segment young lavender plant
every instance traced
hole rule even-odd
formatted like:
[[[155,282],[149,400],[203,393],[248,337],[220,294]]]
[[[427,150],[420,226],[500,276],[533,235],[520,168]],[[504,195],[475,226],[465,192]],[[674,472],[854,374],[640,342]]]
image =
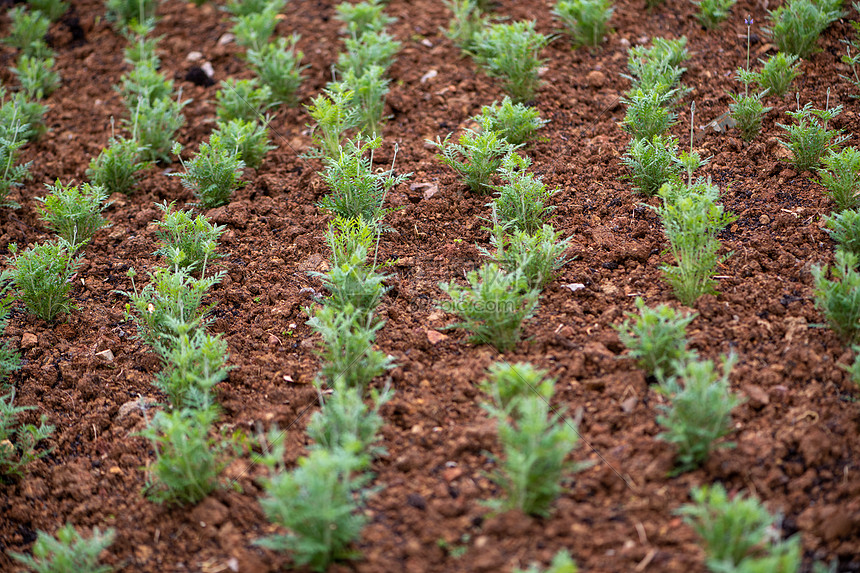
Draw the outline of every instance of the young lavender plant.
[[[702,295],[715,292],[715,282],[712,276],[718,265],[730,255],[717,256],[721,244],[715,236],[737,218],[726,212],[723,206],[717,203],[719,196],[719,189],[708,182],[699,182],[691,187],[666,185],[660,192],[663,202],[662,206],[656,209],[662,220],[665,234],[669,242],[669,250],[675,261],[676,265],[663,265],[661,269],[674,290],[675,295],[681,303],[690,306]]]
[[[215,132],[226,148],[231,149],[236,149],[246,166],[254,169],[259,168],[266,154],[277,147],[269,144],[267,121],[262,124],[252,120],[234,119],[226,122],[218,122]]]
[[[208,142],[201,143],[198,152],[191,161],[185,162],[180,155],[182,148],[178,142],[173,145],[173,153],[179,158],[182,165],[185,169],[185,173],[173,173],[169,175],[181,177],[183,186],[192,191],[197,198],[206,209],[228,204],[234,191],[245,184],[240,179],[245,165],[236,147],[228,147],[226,143],[222,141],[219,134],[213,132]]]
[[[551,225],[545,224],[532,234],[521,230],[510,232],[508,228],[495,222],[490,239],[491,244],[495,249],[494,254],[482,247],[478,247],[479,251],[501,267],[507,273],[522,273],[530,289],[541,290],[555,278],[557,270],[563,267],[569,260],[564,254],[570,243],[570,238],[560,240],[562,234],[554,230]]]
[[[403,174],[395,176],[393,170],[381,172],[374,170],[372,152],[369,158],[364,156],[366,151],[371,151],[381,146],[383,140],[378,137],[363,142],[360,134],[355,140],[348,140],[345,147],[340,147],[337,158],[324,157],[325,170],[319,173],[332,192],[319,203],[319,207],[345,219],[362,218],[366,223],[377,224],[389,212],[382,207],[386,194],[392,188],[408,179],[411,174]]]
[[[829,149],[822,159],[824,167],[818,169],[822,185],[828,189],[827,194],[836,205],[838,211],[860,207],[860,159],[860,151],[853,147],[847,147],[839,152]]]
[[[505,492],[505,499],[491,504],[501,509],[517,509],[527,514],[545,517],[551,514],[551,505],[562,491],[561,480],[568,474],[579,469],[576,465],[566,461],[567,456],[577,445],[578,436],[574,427],[563,419],[563,413],[552,410],[546,397],[532,393],[526,396],[517,397],[504,410],[496,405],[483,405],[496,420],[499,440],[504,452],[504,458],[500,461],[499,468],[491,477]]]
[[[534,21],[518,21],[518,22],[494,24],[478,31],[473,38],[472,45],[475,61],[482,66],[489,76],[501,78],[505,90],[517,104],[533,100],[540,86],[538,70],[546,61],[540,58],[540,53],[550,42],[553,38],[536,32]]]
[[[270,10],[275,14],[281,12],[287,4],[287,0],[229,0],[225,6],[225,10],[235,17],[238,17]]]
[[[385,448],[377,444],[381,438],[378,433],[384,422],[379,413],[381,407],[393,397],[393,391],[387,385],[381,393],[371,388],[372,408],[364,403],[362,389],[340,385],[327,398],[320,390],[319,395],[321,410],[313,415],[308,423],[307,435],[315,442],[311,449],[324,449],[330,451],[342,449],[354,455],[358,462],[357,469],[361,470],[366,469],[374,458],[385,455]]]
[[[723,486],[718,483],[712,486],[704,485],[690,491],[693,503],[682,506],[675,513],[684,517],[684,521],[697,533],[704,543],[707,568],[712,571],[765,572],[798,572],[802,555],[799,535],[784,541],[774,538],[774,532],[779,530],[780,516],[771,515],[757,499],[738,494],[732,500]]]
[[[384,119],[383,114],[386,94],[388,93],[390,80],[384,77],[385,70],[381,66],[371,65],[361,75],[357,75],[352,69],[346,71],[336,89],[354,94],[348,104],[355,110],[356,126],[361,133],[374,137],[381,132],[381,125]]]
[[[249,62],[263,85],[269,88],[272,100],[292,105],[297,102],[296,94],[303,80],[302,71],[308,67],[300,64],[303,58],[303,53],[295,48],[300,37],[295,34],[289,38],[280,37],[258,49],[249,49],[246,56]]]
[[[558,0],[553,11],[553,15],[563,22],[566,28],[567,33],[571,35],[575,46],[589,46],[594,47],[599,45],[609,30],[608,23],[614,11],[611,0]]]
[[[539,291],[529,288],[526,280],[521,272],[506,273],[493,263],[483,265],[478,271],[470,271],[466,276],[469,286],[465,288],[453,282],[440,283],[439,288],[452,299],[441,303],[442,311],[460,315],[462,322],[451,325],[446,328],[463,328],[473,333],[469,340],[475,343],[492,345],[500,352],[511,350],[520,339],[523,321],[533,316],[538,305]]]
[[[18,6],[8,11],[10,26],[7,37],[3,39],[3,43],[17,48],[26,55],[38,57],[48,57],[52,56],[52,51],[47,45],[45,41],[51,22],[43,13],[37,10],[29,11],[25,6]]]
[[[483,131],[479,133],[467,129],[460,136],[457,142],[452,141],[450,133],[442,142],[437,136],[437,141],[426,140],[429,144],[438,148],[440,152],[436,157],[444,164],[452,168],[460,174],[464,183],[474,192],[481,194],[489,194],[492,190],[491,179],[501,166],[503,158],[518,148],[493,131]]]
[[[266,44],[273,33],[277,24],[279,10],[276,4],[268,4],[259,12],[253,12],[233,17],[234,24],[232,30],[237,44],[249,50],[261,50]]]
[[[465,55],[473,52],[475,36],[488,25],[488,19],[483,13],[477,0],[442,0],[443,4],[453,13],[448,29],[443,31],[446,37],[450,39]]]
[[[175,409],[171,412],[159,411],[140,435],[151,441],[156,454],[156,460],[148,466],[149,475],[144,490],[146,496],[157,503],[177,506],[197,504],[217,487],[219,474],[228,464],[233,444],[228,438],[217,439],[209,436],[218,414],[215,408],[209,405],[205,407]]]
[[[734,447],[733,443],[714,444],[732,431],[731,412],[742,401],[731,392],[728,378],[736,359],[733,354],[724,360],[722,376],[718,373],[712,361],[689,360],[676,366],[678,375],[660,381],[660,392],[669,397],[670,405],[660,405],[662,413],[656,421],[667,430],[657,437],[676,446],[676,466],[671,475],[676,475],[694,469],[704,462],[715,447]]]
[[[272,91],[267,85],[260,85],[257,79],[238,80],[233,78],[221,82],[221,88],[216,93],[216,99],[217,103],[216,114],[219,121],[226,122],[236,119],[241,119],[247,121],[256,121],[263,117],[263,113],[275,104],[275,100]]]
[[[6,258],[11,268],[0,275],[0,279],[11,281],[15,291],[30,312],[45,321],[52,321],[60,312],[69,312],[75,307],[68,295],[72,286],[72,278],[81,264],[82,255],[75,256],[76,247],[63,238],[34,245],[19,254],[17,246],[13,243],[7,246],[12,256]]]
[[[498,171],[503,184],[492,187],[498,195],[488,206],[492,206],[495,215],[503,225],[509,225],[514,229],[532,234],[537,232],[543,224],[544,219],[554,208],[545,204],[559,189],[548,189],[541,179],[526,171],[531,166],[531,159],[512,151],[505,156]]]
[[[393,63],[395,54],[400,50],[401,43],[385,30],[367,32],[359,38],[346,38],[346,51],[341,53],[338,58],[337,67],[342,73],[353,72],[356,77],[362,77],[372,66],[379,66],[382,70],[380,75],[384,75]]]
[[[156,236],[159,240],[159,248],[153,254],[162,256],[170,260],[176,252],[182,251],[183,255],[177,264],[189,272],[199,271],[201,277],[205,276],[208,264],[223,256],[216,253],[218,240],[225,231],[227,227],[219,225],[213,225],[205,215],[198,214],[196,219],[191,211],[175,210],[175,202],[168,203],[154,205],[163,212],[163,220],[154,222],[157,227]]]
[[[358,540],[369,518],[362,512],[363,502],[370,492],[365,487],[372,477],[367,473],[355,473],[362,463],[354,454],[342,449],[312,449],[308,456],[300,458],[294,470],[288,472],[284,463],[284,433],[274,430],[269,432],[268,443],[264,444],[264,451],[269,452],[261,461],[268,467],[269,475],[261,481],[266,495],[258,500],[269,521],[286,529],[286,534],[275,534],[259,539],[254,543],[273,550],[290,552],[295,566],[300,567],[307,565],[314,571],[324,572],[333,561],[352,558],[356,554],[348,547]]]
[[[11,557],[29,569],[38,573],[109,573],[114,570],[110,566],[98,564],[100,554],[112,544],[115,538],[115,530],[109,527],[103,534],[98,527],[94,528],[91,537],[86,539],[78,532],[70,522],[58,529],[55,537],[41,530],[37,530],[37,537],[32,550],[33,555],[9,553]]]
[[[794,125],[789,126],[777,122],[777,126],[785,130],[789,141],[778,140],[780,144],[792,153],[792,162],[800,172],[814,170],[819,167],[822,157],[829,151],[834,151],[850,137],[842,134],[842,130],[828,130],[827,123],[842,112],[842,105],[832,108],[827,107],[823,110],[813,108],[811,103],[807,103],[801,109],[798,101],[798,109],[794,111],[786,111],[788,115],[798,122]]]
[[[51,193],[43,198],[37,198],[42,204],[39,208],[40,214],[47,227],[67,241],[77,250],[91,239],[99,229],[110,223],[101,214],[108,205],[107,201],[108,195],[105,189],[85,183],[79,186],[62,184],[58,178],[55,185],[45,185]]]
[[[830,269],[826,266],[813,266],[811,270],[815,286],[815,303],[834,332],[846,342],[853,343],[860,341],[860,273],[857,269],[860,257],[852,252],[838,248],[835,253],[835,265]],[[832,274],[832,280],[827,277]]]
[[[61,0],[28,0],[29,6],[34,10],[41,12],[53,22],[57,21],[65,14],[69,7],[69,3]]]
[[[853,209],[846,209],[826,218],[827,231],[831,237],[837,244],[837,248],[850,252],[860,257],[860,211]]]
[[[156,11],[160,0],[105,0],[106,14],[106,20],[114,23],[117,29],[122,30],[128,27],[132,21],[143,22],[149,20],[154,20],[156,16]]]
[[[499,106],[496,101],[491,105],[482,107],[481,114],[471,118],[481,125],[482,131],[490,131],[495,132],[510,143],[517,146],[527,144],[536,137],[536,132],[549,122],[540,118],[538,108],[524,106],[523,104],[514,104],[510,97],[506,96]]]
[[[92,185],[105,189],[109,195],[116,192],[131,194],[138,180],[138,172],[150,168],[154,163],[142,159],[144,149],[135,138],[128,139],[123,137],[112,137],[107,145],[97,157],[92,158],[86,173]]]
[[[744,84],[744,94],[729,94],[735,103],[729,105],[732,118],[736,121],[743,141],[751,141],[760,133],[763,115],[773,108],[763,106],[761,100],[767,94],[767,90],[757,94],[749,95],[749,84],[756,80],[756,75],[750,72],[750,30],[753,20],[745,19],[747,30],[747,57],[745,69],[738,69],[737,79]]]
[[[660,305],[654,308],[648,308],[641,297],[637,297],[635,304],[639,313],[627,313],[627,317],[621,325],[613,325],[621,341],[629,351],[629,355],[637,360],[638,365],[651,375],[655,376],[659,382],[677,374],[679,369],[690,359],[695,359],[695,352],[688,350],[685,329],[696,317],[698,313],[692,313],[685,316],[666,305]]]
[[[798,56],[802,58],[807,58],[816,50],[816,42],[821,33],[833,22],[842,16],[841,4],[842,0],[790,0],[774,10],[769,10],[772,26],[766,33],[770,35],[781,52]]]
[[[351,103],[354,97],[354,92],[324,89],[322,94],[311,100],[311,104],[305,107],[316,124],[312,128],[312,137],[317,146],[317,151],[311,155],[336,160],[341,156],[341,143],[347,131],[357,126],[359,121],[358,110]]]
[[[17,113],[13,113],[8,122],[0,121],[0,206],[15,208],[20,208],[19,204],[8,197],[13,188],[20,187],[26,179],[30,178],[29,169],[32,162],[22,164],[18,163],[19,157],[19,151],[27,142],[26,138],[28,126],[19,122]],[[4,94],[0,87],[0,100]]]
[[[629,177],[638,192],[649,197],[656,194],[665,183],[680,182],[680,176],[683,166],[677,157],[678,147],[677,139],[671,136],[656,135],[651,138],[634,139],[630,142],[628,151],[622,158],[622,163],[632,171]]]
[[[627,107],[626,115],[621,124],[623,129],[632,135],[634,140],[648,140],[666,133],[676,122],[676,114],[668,108],[676,98],[677,92],[673,90],[664,92],[659,90],[645,91],[637,87],[621,100]]]
[[[15,391],[13,387],[8,395],[0,396],[0,475],[7,477],[21,477],[27,464],[48,454],[50,450],[39,451],[37,447],[39,442],[48,438],[54,432],[54,427],[47,424],[47,417],[43,415],[39,427],[29,423],[22,425],[18,423],[18,416],[25,411],[36,409],[32,406],[17,406],[13,404],[15,397]]]
[[[548,401],[553,397],[555,380],[547,377],[549,371],[535,368],[528,362],[519,362],[512,365],[506,362],[494,362],[487,371],[487,378],[480,384],[480,389],[491,398],[495,411],[511,415],[517,400],[536,395]]]
[[[315,312],[310,309],[305,310],[309,315],[313,314],[307,324],[322,336],[322,343],[319,348],[318,355],[321,360],[320,379],[333,388],[343,384],[347,387],[365,389],[374,378],[383,374],[394,366],[393,358],[373,348],[376,333],[384,324],[362,309],[355,309],[350,303],[341,308],[325,305],[318,307]]]
[[[60,85],[60,74],[53,70],[55,61],[53,57],[38,57],[22,53],[18,58],[16,67],[9,69],[17,78],[27,98],[33,100],[40,100],[52,94]]]
[[[632,81],[631,94],[641,89],[643,93],[656,92],[663,97],[669,92],[676,90],[669,101],[674,102],[684,96],[689,90],[680,84],[680,78],[686,69],[679,65],[684,61],[690,58],[686,45],[687,39],[683,36],[675,40],[668,40],[664,38],[653,38],[651,47],[637,46],[631,47],[628,51],[628,66],[629,75],[621,75]]]
[[[385,4],[378,0],[364,1],[354,4],[347,2],[342,2],[335,7],[337,19],[345,25],[345,31],[352,37],[360,39],[365,33],[382,31],[390,25],[396,22],[396,18],[389,16],[384,13]]]
[[[129,130],[137,134],[140,147],[140,159],[144,161],[169,161],[175,134],[186,123],[182,110],[191,100],[161,98],[152,102],[147,98],[140,98],[130,110],[131,119],[122,120]]]
[[[788,91],[793,80],[800,75],[798,60],[799,56],[786,54],[781,51],[766,60],[759,60],[763,65],[761,71],[754,74],[754,80],[770,95],[781,97]]]
[[[730,14],[731,9],[735,4],[737,0],[692,0],[693,4],[700,8],[696,16],[705,28],[712,30],[718,28],[721,23],[727,19]]]
[[[21,365],[21,358],[16,349],[11,346],[8,340],[0,341],[0,385],[4,385],[11,374],[20,369]],[[5,335],[6,328],[8,324],[8,320],[11,313],[10,309],[15,299],[14,294],[8,293],[9,285],[7,284],[0,291],[0,295],[4,295],[0,299],[0,336]]]

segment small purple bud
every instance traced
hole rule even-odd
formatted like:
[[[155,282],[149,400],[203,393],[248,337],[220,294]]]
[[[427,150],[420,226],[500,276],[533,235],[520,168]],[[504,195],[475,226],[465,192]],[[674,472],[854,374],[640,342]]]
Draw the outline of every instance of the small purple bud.
[[[749,26],[753,25],[754,21],[754,19],[752,18],[745,18],[744,20],[746,25]]]

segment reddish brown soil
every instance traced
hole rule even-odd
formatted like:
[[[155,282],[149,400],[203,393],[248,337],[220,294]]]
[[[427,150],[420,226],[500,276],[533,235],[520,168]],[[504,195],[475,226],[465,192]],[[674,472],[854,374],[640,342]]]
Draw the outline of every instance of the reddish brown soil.
[[[390,378],[397,395],[384,410],[387,456],[375,462],[376,483],[385,486],[369,501],[370,522],[358,547],[364,559],[332,567],[333,571],[506,571],[569,549],[584,571],[703,572],[703,555],[691,530],[672,514],[694,485],[720,481],[733,491],[750,490],[783,515],[783,534],[801,534],[807,567],[815,559],[839,559],[839,571],[860,571],[860,410],[857,390],[841,367],[853,356],[827,328],[813,305],[810,266],[831,261],[832,244],[821,225],[831,206],[819,186],[781,161],[776,138],[794,97],[774,102],[761,137],[746,146],[735,135],[707,134],[699,150],[714,157],[704,170],[723,190],[725,204],[739,219],[721,238],[734,255],[720,268],[720,295],[702,297],[688,336],[703,357],[738,354],[731,385],[749,399],[735,414],[737,448],[717,451],[700,470],[669,479],[673,448],[655,439],[658,396],[628,358],[613,329],[640,294],[651,304],[676,304],[658,269],[665,244],[658,219],[632,192],[619,159],[628,139],[619,128],[627,46],[651,36],[688,36],[692,55],[685,78],[702,125],[726,111],[735,69],[745,61],[744,15],[752,15],[759,35],[766,4],[741,0],[722,30],[705,32],[685,0],[670,0],[648,13],[641,0],[618,2],[611,35],[599,51],[572,50],[564,37],[547,48],[546,84],[535,103],[551,122],[529,152],[548,184],[558,187],[554,225],[573,238],[572,261],[546,290],[525,341],[503,359],[532,362],[558,377],[558,403],[582,414],[582,443],[573,457],[596,463],[571,479],[548,520],[509,514],[491,516],[480,502],[500,493],[485,477],[498,446],[475,386],[497,356],[489,347],[468,345],[460,331],[433,345],[426,334],[452,321],[434,308],[442,296],[437,284],[481,263],[475,244],[487,245],[485,197],[470,196],[422,142],[457,129],[502,91],[438,32],[449,16],[438,0],[392,0],[387,12],[399,18],[392,30],[404,45],[393,68],[385,149],[375,159],[386,166],[398,144],[397,169],[439,189],[430,200],[406,184],[394,190],[381,256],[392,263],[378,346],[397,358]],[[115,196],[107,214],[113,224],[90,244],[72,294],[79,309],[49,325],[16,308],[7,333],[23,354],[24,366],[12,379],[18,404],[38,406],[25,420],[45,414],[56,427],[48,456],[31,465],[25,479],[0,485],[0,570],[14,567],[5,551],[28,551],[38,529],[54,532],[62,523],[117,528],[117,538],[103,561],[126,571],[273,571],[289,565],[289,559],[251,544],[271,530],[258,505],[260,471],[247,456],[230,465],[224,476],[238,487],[219,490],[196,507],[169,510],[140,496],[153,448],[136,434],[151,414],[133,406],[140,398],[163,399],[150,383],[160,363],[137,339],[124,311],[129,266],[143,276],[156,265],[153,202],[193,199],[162,167],[150,169],[135,196]],[[317,405],[310,382],[319,367],[303,308],[321,287],[307,272],[324,265],[326,219],[314,204],[327,192],[316,173],[319,163],[297,157],[310,144],[301,107],[280,109],[272,123],[277,147],[230,205],[207,214],[230,228],[223,239],[225,281],[213,289],[217,318],[212,329],[227,337],[234,369],[218,389],[223,427],[252,433],[260,425],[288,428],[291,460],[305,452],[305,424]],[[120,97],[112,88],[125,70],[122,39],[103,21],[101,1],[85,0],[50,30],[64,84],[49,100],[48,134],[25,150],[35,176],[20,192],[21,210],[0,210],[0,245],[47,239],[33,201],[54,178],[83,181],[87,163],[109,139],[111,117],[124,117]],[[230,24],[216,6],[169,2],[160,8],[163,69],[193,99],[179,141],[195,147],[213,128],[215,87],[203,88],[186,81],[188,52],[198,49],[213,64],[217,79],[250,76],[235,44],[218,45]],[[331,0],[290,0],[277,33],[299,32],[309,68],[300,95],[305,101],[323,88],[342,43]],[[824,107],[826,94],[847,109],[833,124],[856,134],[860,121],[838,58],[850,25],[842,20],[830,27],[797,83],[801,99]],[[542,32],[554,31],[549,2],[502,0],[497,13],[517,19],[535,17]],[[0,79],[11,86],[12,49],[3,47]],[[753,54],[773,53],[773,47],[756,40]],[[108,364],[95,355],[108,348],[116,357]],[[85,37],[76,39],[69,24],[78,23]],[[562,287],[567,282],[586,285],[576,293]],[[674,130],[686,142],[687,120]],[[431,69],[439,74],[425,83],[420,78]]]

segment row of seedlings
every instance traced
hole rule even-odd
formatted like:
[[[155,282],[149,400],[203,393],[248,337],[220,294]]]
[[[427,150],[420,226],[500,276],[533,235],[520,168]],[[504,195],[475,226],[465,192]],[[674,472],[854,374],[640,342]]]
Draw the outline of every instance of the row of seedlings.
[[[371,381],[393,367],[393,358],[374,348],[375,335],[385,322],[375,312],[386,290],[376,255],[387,210],[382,207],[388,190],[409,176],[373,169],[373,151],[383,143],[375,134],[379,127],[388,80],[382,77],[399,45],[382,28],[393,20],[384,15],[380,2],[363,2],[357,5],[341,4],[336,8],[350,35],[347,53],[340,55],[338,67],[344,79],[333,83],[307,107],[317,125],[313,136],[319,147],[312,155],[323,158],[322,177],[331,191],[319,205],[333,217],[325,237],[331,252],[330,271],[312,274],[321,279],[329,295],[306,310],[311,328],[321,336],[318,352],[322,365],[315,382],[321,406],[306,428],[313,443],[292,471],[284,463],[284,433],[273,428],[267,437],[267,454],[263,460],[270,472],[263,484],[266,495],[259,500],[269,520],[290,532],[259,540],[266,547],[290,552],[294,563],[323,572],[332,561],[352,557],[351,545],[359,539],[367,518],[363,511],[373,475],[369,470],[372,460],[385,451],[378,445],[378,432],[383,423],[378,411],[394,394],[387,385],[381,392],[368,388]],[[358,131],[353,139],[342,140],[349,130]],[[369,393],[371,405],[364,401]]]
[[[520,340],[522,323],[535,314],[541,292],[567,260],[564,255],[569,243],[546,220],[552,209],[547,203],[558,190],[548,189],[540,177],[528,172],[532,160],[518,152],[534,139],[544,123],[537,109],[522,104],[535,96],[539,85],[537,68],[543,63],[538,54],[548,39],[534,32],[534,22],[495,25],[468,38],[458,27],[480,16],[477,6],[471,3],[471,15],[459,13],[460,3],[450,2],[455,14],[448,35],[466,51],[481,46],[479,61],[491,75],[501,76],[510,97],[482,108],[481,114],[470,119],[480,125],[480,130],[465,130],[455,142],[450,136],[430,143],[439,149],[438,160],[455,170],[473,193],[496,196],[487,206],[492,208],[490,239],[493,250],[479,249],[491,261],[466,275],[470,287],[463,287],[452,281],[438,285],[451,298],[440,306],[445,310],[458,315],[462,321],[454,325],[472,332],[472,342],[492,344],[500,353],[513,349]],[[493,503],[498,509],[517,509],[531,515],[548,516],[558,495],[563,491],[562,480],[580,467],[566,460],[579,439],[573,423],[565,417],[565,412],[551,405],[555,381],[528,363],[509,364],[503,361],[493,364],[482,387],[490,399],[482,405],[496,422],[499,440],[504,454],[491,478],[504,492],[504,498]],[[567,550],[558,551],[548,571],[575,571],[575,565]],[[510,62],[519,57],[524,69],[511,73]]]

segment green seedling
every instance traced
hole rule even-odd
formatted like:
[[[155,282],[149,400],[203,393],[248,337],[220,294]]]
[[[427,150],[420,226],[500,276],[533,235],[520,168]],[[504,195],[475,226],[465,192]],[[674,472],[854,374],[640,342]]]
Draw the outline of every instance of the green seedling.
[[[452,168],[460,174],[464,183],[474,192],[481,194],[488,194],[492,191],[491,179],[501,166],[503,158],[519,147],[510,143],[494,131],[483,131],[479,133],[471,130],[466,130],[460,136],[457,142],[452,141],[450,133],[442,142],[438,139],[434,142],[427,139],[427,143],[438,148],[440,152],[436,157],[444,164]]]
[[[249,49],[246,56],[248,61],[263,85],[269,88],[272,100],[292,105],[296,103],[297,99],[295,95],[301,85],[303,77],[301,72],[309,66],[299,64],[303,58],[303,53],[295,48],[300,37],[294,34],[291,38],[280,37],[258,49]]]
[[[492,206],[494,214],[503,225],[531,234],[536,233],[542,226],[546,217],[550,214],[554,207],[545,204],[559,189],[548,189],[541,179],[528,172],[531,162],[529,158],[512,151],[505,156],[498,171],[502,184],[492,187],[498,195],[488,206]]]
[[[545,224],[532,234],[516,230],[511,232],[505,227],[495,223],[490,239],[491,245],[496,248],[494,254],[482,247],[477,247],[480,252],[491,259],[507,273],[522,273],[530,289],[541,290],[556,277],[556,272],[569,261],[564,255],[570,243],[570,238],[560,240],[561,233],[555,231],[551,225]]]
[[[109,527],[103,534],[98,527],[94,528],[90,537],[86,539],[78,532],[70,522],[58,529],[55,537],[41,530],[37,530],[37,537],[32,550],[32,556],[24,554],[10,553],[11,557],[36,573],[110,573],[114,569],[107,565],[99,565],[100,554],[112,544],[115,538],[115,530]]]
[[[76,250],[91,240],[97,231],[110,223],[101,214],[109,205],[107,191],[103,188],[85,183],[79,186],[62,184],[58,178],[54,185],[45,185],[50,192],[45,198],[37,198],[42,204],[39,208],[41,218],[48,228],[70,243]]]
[[[480,124],[483,131],[491,131],[496,133],[513,145],[525,145],[535,138],[537,131],[550,122],[540,118],[539,109],[518,104],[514,104],[510,97],[506,96],[499,106],[496,101],[491,105],[482,107],[481,114],[472,118],[476,122]]]
[[[163,256],[169,259],[179,250],[184,255],[178,265],[190,272],[200,271],[200,276],[205,276],[207,264],[223,256],[216,253],[218,240],[225,231],[227,227],[219,225],[213,225],[205,215],[199,214],[194,218],[192,211],[174,210],[175,202],[169,204],[163,203],[155,206],[164,213],[162,221],[156,221],[157,230],[156,235],[159,240],[159,249],[152,254]]]
[[[6,258],[10,268],[0,275],[0,280],[10,280],[15,291],[30,312],[43,320],[52,321],[60,312],[69,312],[75,308],[68,296],[72,286],[72,279],[81,264],[82,255],[75,256],[76,247],[63,238],[34,245],[19,254],[17,246],[13,243],[8,246],[11,256]]]
[[[598,46],[603,40],[609,30],[608,23],[614,11],[611,0],[558,0],[552,14],[561,21],[572,38],[575,46]]]
[[[477,31],[473,38],[471,47],[476,62],[481,65],[489,76],[501,78],[504,89],[516,103],[524,103],[534,99],[540,86],[539,69],[545,62],[540,56],[541,51],[554,39],[537,32],[534,21],[518,21],[519,22],[493,24]]]
[[[31,462],[48,454],[49,450],[38,451],[39,442],[48,438],[54,432],[54,427],[47,424],[47,416],[42,416],[39,427],[32,424],[19,425],[18,418],[23,412],[36,408],[31,406],[14,406],[15,392],[14,388],[7,395],[0,397],[0,475],[12,477],[19,477],[23,475],[26,466]]]
[[[816,305],[822,313],[832,329],[843,341],[855,343],[860,339],[860,273],[856,270],[860,262],[860,257],[852,252],[837,248],[835,255],[835,264],[832,268],[816,266],[812,267],[815,289],[814,293]],[[829,274],[833,279],[827,278]]]
[[[174,143],[173,152],[179,159],[185,169],[184,173],[170,174],[181,178],[183,186],[192,191],[203,207],[208,208],[217,207],[229,203],[234,191],[246,184],[240,179],[245,166],[237,147],[229,147],[221,139],[219,134],[213,132],[208,142],[201,143],[198,152],[191,161],[185,162],[180,155],[182,148],[180,144]]]
[[[860,151],[853,147],[847,147],[838,152],[830,148],[822,158],[823,168],[818,169],[821,183],[827,190],[827,194],[835,204],[838,211],[860,207]]]

